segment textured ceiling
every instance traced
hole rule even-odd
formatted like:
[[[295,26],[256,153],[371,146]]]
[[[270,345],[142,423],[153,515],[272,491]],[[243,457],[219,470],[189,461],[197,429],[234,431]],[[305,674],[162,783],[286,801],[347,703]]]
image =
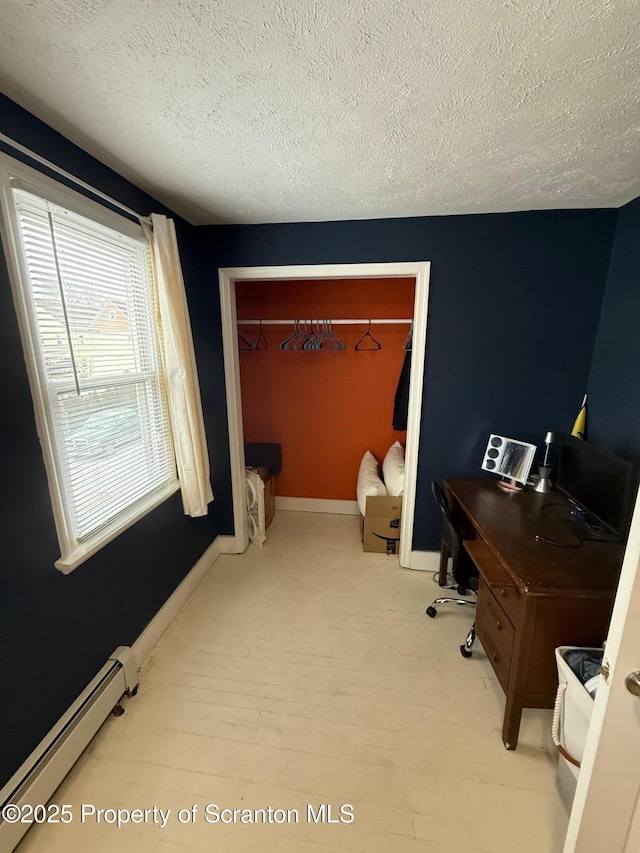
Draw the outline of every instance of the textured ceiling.
[[[569,207],[618,206],[640,194],[640,124],[638,108],[640,2],[634,0],[219,0],[3,0],[0,15],[0,83],[7,94],[193,222],[275,222],[388,217]]]

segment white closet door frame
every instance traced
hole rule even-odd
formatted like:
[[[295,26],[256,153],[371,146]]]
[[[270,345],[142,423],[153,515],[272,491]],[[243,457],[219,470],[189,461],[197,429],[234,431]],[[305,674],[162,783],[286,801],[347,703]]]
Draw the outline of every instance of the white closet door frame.
[[[249,542],[246,508],[245,465],[238,344],[237,340],[236,283],[245,281],[328,280],[343,279],[404,277],[415,279],[415,292],[412,343],[412,358],[406,444],[405,469],[406,473],[400,536],[399,564],[406,568],[422,568],[417,563],[419,559],[412,551],[417,472],[427,331],[430,261],[411,262],[222,268],[219,273],[225,375],[230,451],[235,536],[226,538],[226,552],[243,553]]]

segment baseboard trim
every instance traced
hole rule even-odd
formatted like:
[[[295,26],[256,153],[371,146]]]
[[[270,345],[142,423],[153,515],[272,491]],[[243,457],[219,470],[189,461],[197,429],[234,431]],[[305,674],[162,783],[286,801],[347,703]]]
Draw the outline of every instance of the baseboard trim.
[[[440,564],[440,552],[436,551],[422,551],[412,550],[410,557],[410,564],[408,568],[421,571],[438,571]]]
[[[179,612],[191,596],[209,569],[215,562],[222,552],[220,540],[234,537],[217,537],[204,553],[173,593],[132,645],[135,658],[138,667],[142,666],[155,646]]]
[[[357,501],[303,498],[295,497],[280,497],[276,496],[275,501],[276,510],[284,510],[310,512],[349,515],[360,515],[360,513]]]

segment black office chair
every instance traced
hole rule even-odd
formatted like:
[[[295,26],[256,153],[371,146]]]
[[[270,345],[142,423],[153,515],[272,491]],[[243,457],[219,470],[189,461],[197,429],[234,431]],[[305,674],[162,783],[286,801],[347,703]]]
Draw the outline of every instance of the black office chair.
[[[432,481],[432,492],[442,514],[441,560],[447,561],[450,555],[452,559],[452,574],[456,585],[448,589],[456,589],[460,597],[469,591],[477,593],[478,579],[478,570],[463,545],[463,538],[455,525],[445,493],[439,483]],[[461,606],[470,606],[475,608],[477,602],[459,597],[441,597],[434,600],[426,610],[426,614],[433,618],[437,615],[436,605],[452,603]],[[475,620],[464,643],[460,647],[460,651],[464,658],[471,658],[471,651],[475,638]]]

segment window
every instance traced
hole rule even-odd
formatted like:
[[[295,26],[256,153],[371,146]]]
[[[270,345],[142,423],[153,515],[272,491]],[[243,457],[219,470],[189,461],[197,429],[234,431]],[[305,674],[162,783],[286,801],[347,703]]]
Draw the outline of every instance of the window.
[[[139,225],[61,186],[5,156],[1,157],[3,230],[28,366],[62,554],[55,566],[68,572],[178,488],[177,478],[156,333],[150,250]]]

